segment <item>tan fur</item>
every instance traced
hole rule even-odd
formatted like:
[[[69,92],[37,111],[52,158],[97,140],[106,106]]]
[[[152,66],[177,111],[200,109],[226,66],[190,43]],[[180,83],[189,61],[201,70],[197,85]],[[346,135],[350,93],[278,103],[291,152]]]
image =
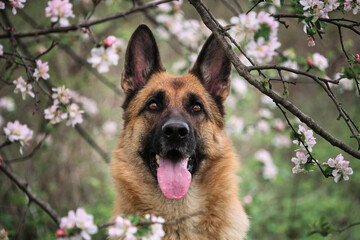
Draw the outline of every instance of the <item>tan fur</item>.
[[[124,115],[125,125],[117,147],[114,151],[114,159],[110,165],[116,191],[115,205],[113,215],[129,215],[137,213],[141,215],[150,214],[163,217],[167,221],[173,221],[190,214],[203,210],[204,213],[185,220],[176,225],[164,226],[165,234],[164,240],[208,239],[231,240],[240,240],[244,238],[249,225],[247,217],[238,199],[238,160],[230,141],[226,136],[223,127],[223,119],[213,99],[205,89],[198,78],[191,74],[187,74],[179,77],[172,76],[164,72],[161,72],[153,75],[130,103]],[[187,195],[182,200],[168,200],[162,194],[156,180],[144,163],[138,152],[140,148],[140,143],[146,132],[157,124],[160,119],[152,119],[146,114],[138,114],[151,93],[160,89],[165,90],[170,110],[182,109],[182,99],[190,92],[200,95],[209,115],[208,121],[204,116],[194,120],[188,116],[195,131],[203,140],[207,158],[202,161],[200,166],[193,178]]]

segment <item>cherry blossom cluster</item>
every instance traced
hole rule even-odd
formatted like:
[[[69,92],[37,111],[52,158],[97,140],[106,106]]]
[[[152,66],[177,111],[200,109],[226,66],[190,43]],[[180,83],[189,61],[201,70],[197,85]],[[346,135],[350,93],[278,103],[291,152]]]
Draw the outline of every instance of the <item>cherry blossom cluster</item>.
[[[73,210],[72,210],[68,212],[68,216],[61,218],[60,227],[60,228],[57,232],[57,234],[58,240],[67,240],[72,239],[72,236],[68,236],[68,232],[72,232],[73,235],[77,235],[81,239],[90,240],[92,235],[98,232],[98,227],[94,224],[93,220],[93,216],[87,213],[86,212],[83,208],[78,208],[75,213]]]
[[[91,49],[91,57],[86,60],[91,64],[92,64],[92,67],[96,67],[99,73],[104,73],[109,71],[109,67],[113,65],[115,67],[118,63],[119,59],[119,55],[122,51],[125,45],[124,41],[121,39],[117,38],[113,36],[109,36],[104,40],[104,44],[99,47]]]
[[[23,152],[22,147],[30,141],[33,137],[33,130],[29,129],[27,125],[26,124],[22,124],[17,120],[13,121],[15,122],[8,122],[6,126],[6,127],[3,128],[5,135],[10,142],[19,142],[20,144],[20,153],[23,154]]]
[[[54,23],[59,22],[60,26],[68,26],[69,22],[68,18],[73,18],[75,17],[72,10],[72,3],[69,2],[69,0],[52,0],[48,2],[48,6],[46,7],[45,12],[46,17],[50,17],[51,22]]]
[[[295,174],[303,172],[311,171],[310,167],[315,164],[315,160],[317,163],[317,160],[311,158],[309,154],[302,152],[304,151],[312,153],[312,148],[316,143],[312,130],[307,130],[304,126],[300,125],[298,131],[299,137],[302,141],[298,140],[294,140],[293,143],[302,147],[296,151],[296,157],[291,158],[291,160],[295,165],[291,171]],[[353,171],[351,167],[349,167],[349,161],[345,161],[341,153],[334,158],[336,159],[329,158],[328,161],[322,164],[328,166],[325,171],[325,175],[329,176],[333,176],[336,183],[343,179],[346,181],[349,180],[349,175],[353,175]]]
[[[112,226],[108,228],[108,232],[109,236],[113,238],[115,237],[119,237],[123,236],[125,240],[136,240],[136,238],[134,234],[137,232],[137,227],[132,225],[132,223],[127,219],[125,219],[120,216],[117,216],[115,220],[115,224]]]
[[[312,21],[315,22],[321,17],[322,18],[329,18],[328,14],[333,11],[337,10],[338,9],[343,9],[346,11],[352,11],[355,16],[358,12],[360,8],[360,1],[358,0],[347,0],[343,1],[335,0],[329,0],[325,1],[317,0],[300,0],[300,4],[303,6],[304,14],[307,17],[312,17]]]
[[[158,6],[160,12],[161,13],[157,15],[156,20],[167,28],[166,31],[163,27],[158,27],[157,30],[162,38],[167,39],[171,38],[169,32],[181,40],[181,42],[187,46],[191,47],[193,49],[197,49],[203,42],[206,36],[210,34],[209,30],[202,24],[198,20],[192,19],[187,19],[184,17],[184,13],[180,8],[183,2],[182,1],[172,3],[162,4]]]
[[[329,158],[327,162],[323,163],[324,165],[328,165],[328,169],[325,171],[331,171],[331,175],[334,177],[334,181],[337,183],[338,182],[342,179],[346,180],[345,181],[349,180],[349,175],[353,175],[353,171],[351,167],[349,167],[349,161],[344,160],[344,156],[343,158],[342,154],[340,154],[336,156],[335,159]]]
[[[73,128],[76,124],[84,122],[83,121],[82,113],[83,115],[84,111],[75,103],[70,103],[71,97],[69,89],[64,86],[60,86],[60,87],[52,89],[53,93],[52,96],[53,102],[52,106],[44,110],[45,119],[49,119],[51,124],[57,124],[63,120],[67,120],[66,124],[67,126],[71,125]]]
[[[12,12],[15,16],[17,13],[17,8],[24,8],[24,3],[27,1],[25,0],[9,0],[9,3],[12,7]],[[5,5],[4,1],[0,1],[0,9],[5,9]]]
[[[229,31],[232,36],[234,36],[235,40],[243,44],[249,56],[254,58],[254,60],[260,64],[269,63],[276,54],[277,56],[276,50],[282,45],[279,41],[277,36],[279,23],[268,13],[262,11],[258,13],[252,12],[245,14],[241,14],[237,17],[231,17],[230,22],[235,25]]]
[[[14,94],[15,93],[21,93],[22,95],[23,100],[25,100],[27,95],[28,95],[33,98],[35,97],[35,95],[33,91],[33,88],[31,84],[26,82],[22,77],[21,75],[19,78],[13,81],[13,83],[15,86]]]
[[[134,240],[138,239],[136,236],[138,232],[138,227],[134,226],[128,219],[125,219],[118,215],[115,220],[115,224],[108,228],[108,233],[111,238],[123,237],[126,240]],[[141,240],[160,240],[165,234],[162,227],[165,220],[162,218],[147,214],[144,220],[150,224],[150,228],[146,233],[142,233]]]
[[[162,218],[147,214],[145,218],[141,218],[142,223],[147,223],[150,225],[144,224],[146,231],[139,232],[139,227],[135,226],[129,219],[124,218],[120,216],[117,216],[114,223],[108,228],[108,234],[110,238],[116,238],[123,237],[120,239],[129,240],[135,240],[140,238],[143,240],[160,240],[165,234],[163,227],[163,223],[166,221]],[[60,223],[60,229],[58,229],[56,233],[58,240],[70,240],[75,239],[82,240],[80,239],[90,240],[92,235],[96,234],[98,231],[98,227],[94,223],[94,219],[92,215],[87,213],[83,208],[79,208],[75,211],[69,211],[67,216],[61,218]]]

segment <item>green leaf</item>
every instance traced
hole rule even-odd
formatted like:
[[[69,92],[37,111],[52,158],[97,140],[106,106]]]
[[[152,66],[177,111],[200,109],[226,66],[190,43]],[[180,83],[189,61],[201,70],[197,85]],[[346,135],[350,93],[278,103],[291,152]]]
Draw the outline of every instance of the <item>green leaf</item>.
[[[332,172],[334,168],[333,168],[329,166],[324,170],[324,174],[327,176],[332,176]]]
[[[256,32],[254,38],[256,42],[260,37],[263,37],[265,41],[269,41],[270,37],[270,35],[271,29],[269,25],[265,23],[261,23],[260,25],[260,29]]]

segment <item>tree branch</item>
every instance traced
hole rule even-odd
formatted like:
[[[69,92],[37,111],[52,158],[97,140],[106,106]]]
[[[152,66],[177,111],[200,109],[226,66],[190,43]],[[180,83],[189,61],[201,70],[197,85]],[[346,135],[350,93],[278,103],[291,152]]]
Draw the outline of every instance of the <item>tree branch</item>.
[[[88,28],[94,25],[95,25],[107,22],[115,19],[122,18],[133,13],[145,10],[146,9],[155,7],[158,5],[165,3],[175,1],[173,0],[162,0],[160,1],[155,1],[142,6],[134,7],[126,11],[95,20],[91,21],[85,21],[81,23],[62,27],[49,28],[33,30],[34,31],[22,32],[13,32],[13,36],[21,38],[26,37],[30,37],[50,34],[53,33],[60,33],[72,31],[76,31],[82,28]],[[9,33],[5,34],[0,34],[0,39],[8,38],[9,37]]]
[[[59,225],[60,219],[59,217],[50,205],[50,204],[37,197],[35,193],[31,190],[27,183],[10,170],[10,168],[3,162],[1,156],[0,158],[0,170],[14,183],[18,186],[20,190],[24,192],[30,200],[30,201],[35,203],[46,212],[57,225]]]
[[[200,15],[202,19],[205,24],[213,33],[218,42],[224,50],[227,56],[230,60],[239,74],[252,85],[259,90],[259,91],[273,99],[273,101],[281,105],[307,125],[309,128],[313,129],[316,133],[322,137],[334,146],[339,148],[348,153],[354,157],[360,159],[360,152],[356,150],[350,146],[335,138],[318,124],[310,117],[305,114],[298,108],[288,100],[278,95],[277,93],[270,89],[269,91],[253,76],[250,73],[247,67],[241,62],[236,54],[232,49],[231,45],[226,41],[223,30],[219,26],[219,24],[212,15],[208,8],[199,0],[189,0],[192,5],[193,5]]]

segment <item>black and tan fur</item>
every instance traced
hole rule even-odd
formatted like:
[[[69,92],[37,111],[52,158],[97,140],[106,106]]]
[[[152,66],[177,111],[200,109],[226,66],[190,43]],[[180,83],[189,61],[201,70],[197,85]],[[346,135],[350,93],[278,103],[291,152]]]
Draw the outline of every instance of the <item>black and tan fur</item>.
[[[116,191],[116,197],[113,215],[129,215],[137,213],[141,215],[150,214],[163,217],[167,221],[173,221],[203,209],[204,213],[185,220],[176,225],[164,226],[165,234],[164,240],[198,240],[239,240],[244,239],[249,223],[246,215],[238,199],[238,160],[229,138],[225,135],[224,126],[224,113],[223,104],[230,91],[230,82],[229,78],[231,65],[223,50],[212,36],[207,40],[194,66],[190,72],[181,76],[173,76],[166,73],[163,69],[155,40],[149,28],[142,24],[133,34],[129,42],[125,58],[125,67],[122,79],[122,87],[126,95],[126,99],[123,105],[124,111],[124,127],[117,147],[114,151],[114,159],[110,165]],[[156,169],[152,157],[152,151],[163,151],[156,148],[167,148],[167,142],[157,144],[161,138],[158,128],[169,119],[179,119],[189,126],[191,144],[183,143],[173,143],[176,150],[170,152],[177,154],[191,154],[193,159],[191,172],[192,178],[190,187],[185,197],[180,200],[170,200],[164,197],[159,187],[156,176]],[[148,108],[155,101],[158,107],[155,111]],[[194,111],[194,105],[199,105],[202,111]]]

